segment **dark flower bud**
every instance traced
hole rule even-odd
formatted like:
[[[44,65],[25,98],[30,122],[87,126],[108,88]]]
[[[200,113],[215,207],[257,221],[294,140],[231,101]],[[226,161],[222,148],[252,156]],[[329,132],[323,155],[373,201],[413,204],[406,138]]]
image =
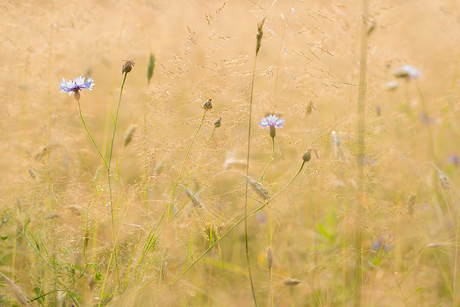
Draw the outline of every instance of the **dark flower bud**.
[[[203,105],[203,109],[207,110],[211,110],[213,106],[212,107],[211,99],[208,99]]]
[[[126,73],[126,74],[130,72],[135,65],[135,62],[131,60],[129,60],[123,65],[122,70],[122,74],[125,73]]]
[[[218,119],[214,121],[214,126],[217,128],[221,126],[221,118]]]

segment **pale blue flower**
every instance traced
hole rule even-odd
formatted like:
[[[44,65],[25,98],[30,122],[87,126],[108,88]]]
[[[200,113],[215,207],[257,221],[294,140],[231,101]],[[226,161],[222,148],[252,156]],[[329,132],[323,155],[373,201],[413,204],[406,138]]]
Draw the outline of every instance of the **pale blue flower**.
[[[67,81],[63,78],[59,86],[62,91],[60,92],[62,93],[67,92],[70,96],[72,93],[76,93],[84,89],[92,90],[93,85],[94,85],[93,80],[90,76],[85,83],[85,78],[80,77],[76,77],[73,82],[72,80]]]
[[[284,128],[282,127],[285,122],[284,118],[278,118],[278,116],[274,115],[270,115],[266,117],[263,117],[261,121],[259,123],[262,127],[267,128],[272,127],[270,126],[277,128]]]
[[[397,68],[397,69],[394,74],[396,77],[405,78],[416,79],[420,78],[422,74],[421,71],[412,66],[408,65],[404,65],[404,66]]]

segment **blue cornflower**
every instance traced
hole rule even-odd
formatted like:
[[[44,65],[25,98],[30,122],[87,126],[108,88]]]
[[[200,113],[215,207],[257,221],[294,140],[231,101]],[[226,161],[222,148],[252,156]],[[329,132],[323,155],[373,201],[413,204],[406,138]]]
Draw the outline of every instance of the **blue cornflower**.
[[[278,118],[278,116],[274,115],[270,115],[266,117],[263,117],[259,124],[265,128],[272,126],[273,126],[276,128],[284,128],[282,127],[285,122],[284,118]]]
[[[266,117],[263,117],[261,121],[259,123],[262,127],[271,129],[270,130],[270,135],[273,139],[276,135],[276,128],[283,128],[283,125],[285,122],[284,118],[278,118],[278,116],[274,115],[270,115]]]
[[[75,97],[78,101],[80,96],[79,92],[83,89],[87,89],[92,90],[93,85],[94,85],[93,80],[90,76],[85,83],[85,78],[80,77],[76,77],[73,82],[72,80],[67,81],[63,78],[59,86],[62,91],[61,92],[61,93],[68,92],[70,96],[73,92],[75,95]]]
[[[404,65],[404,66],[397,68],[397,69],[394,74],[394,75],[399,78],[416,79],[420,78],[422,74],[421,71],[412,66],[408,65]]]

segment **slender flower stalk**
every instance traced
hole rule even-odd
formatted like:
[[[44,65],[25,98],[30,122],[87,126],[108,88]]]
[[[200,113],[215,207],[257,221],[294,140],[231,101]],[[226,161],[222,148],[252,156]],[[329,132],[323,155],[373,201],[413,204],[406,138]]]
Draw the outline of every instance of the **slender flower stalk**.
[[[247,156],[246,175],[248,178],[249,172],[250,149],[251,139],[252,112],[253,97],[254,89],[255,72],[257,63],[258,54],[261,46],[261,42],[263,35],[263,27],[265,20],[265,16],[258,25],[258,31],[256,37],[256,46],[254,64],[252,76],[249,109],[248,137]],[[248,188],[250,183],[246,182],[245,199],[245,215],[244,219],[245,225],[245,236],[246,256],[247,260],[248,270],[253,298],[255,306],[257,307],[257,303],[255,293],[252,277],[249,258],[249,251],[247,229],[247,222],[248,200]]]

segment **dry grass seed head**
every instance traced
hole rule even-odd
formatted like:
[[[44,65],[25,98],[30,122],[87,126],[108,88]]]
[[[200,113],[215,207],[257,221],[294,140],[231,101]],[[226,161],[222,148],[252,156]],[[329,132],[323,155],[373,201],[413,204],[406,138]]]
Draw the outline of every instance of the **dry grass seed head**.
[[[288,278],[284,280],[283,283],[286,286],[292,287],[296,286],[301,283],[303,282],[297,279],[289,278]]]
[[[184,191],[184,192],[191,200],[194,207],[199,207],[204,208],[203,204],[200,201],[197,195],[194,195],[194,192],[193,192],[187,188]]]
[[[126,131],[124,138],[124,145],[125,147],[131,142],[135,132],[136,128],[137,127],[133,124],[131,125],[130,125]]]
[[[261,183],[257,182],[251,178],[247,176],[247,180],[249,184],[255,193],[260,197],[266,202],[270,200],[270,196],[268,192],[262,187]]]
[[[271,247],[272,246],[268,246],[268,248],[266,250],[266,254],[267,266],[270,271],[272,269],[273,261],[273,251]]]
[[[25,295],[23,291],[12,281],[6,276],[4,274],[0,273],[0,274],[4,279],[6,283],[8,288],[13,294],[16,299],[18,304],[22,307],[27,306],[31,306],[28,302],[28,300]]]
[[[414,209],[416,198],[416,194],[412,193],[413,194],[409,195],[407,203],[407,209],[409,214],[412,215],[414,211]]]

